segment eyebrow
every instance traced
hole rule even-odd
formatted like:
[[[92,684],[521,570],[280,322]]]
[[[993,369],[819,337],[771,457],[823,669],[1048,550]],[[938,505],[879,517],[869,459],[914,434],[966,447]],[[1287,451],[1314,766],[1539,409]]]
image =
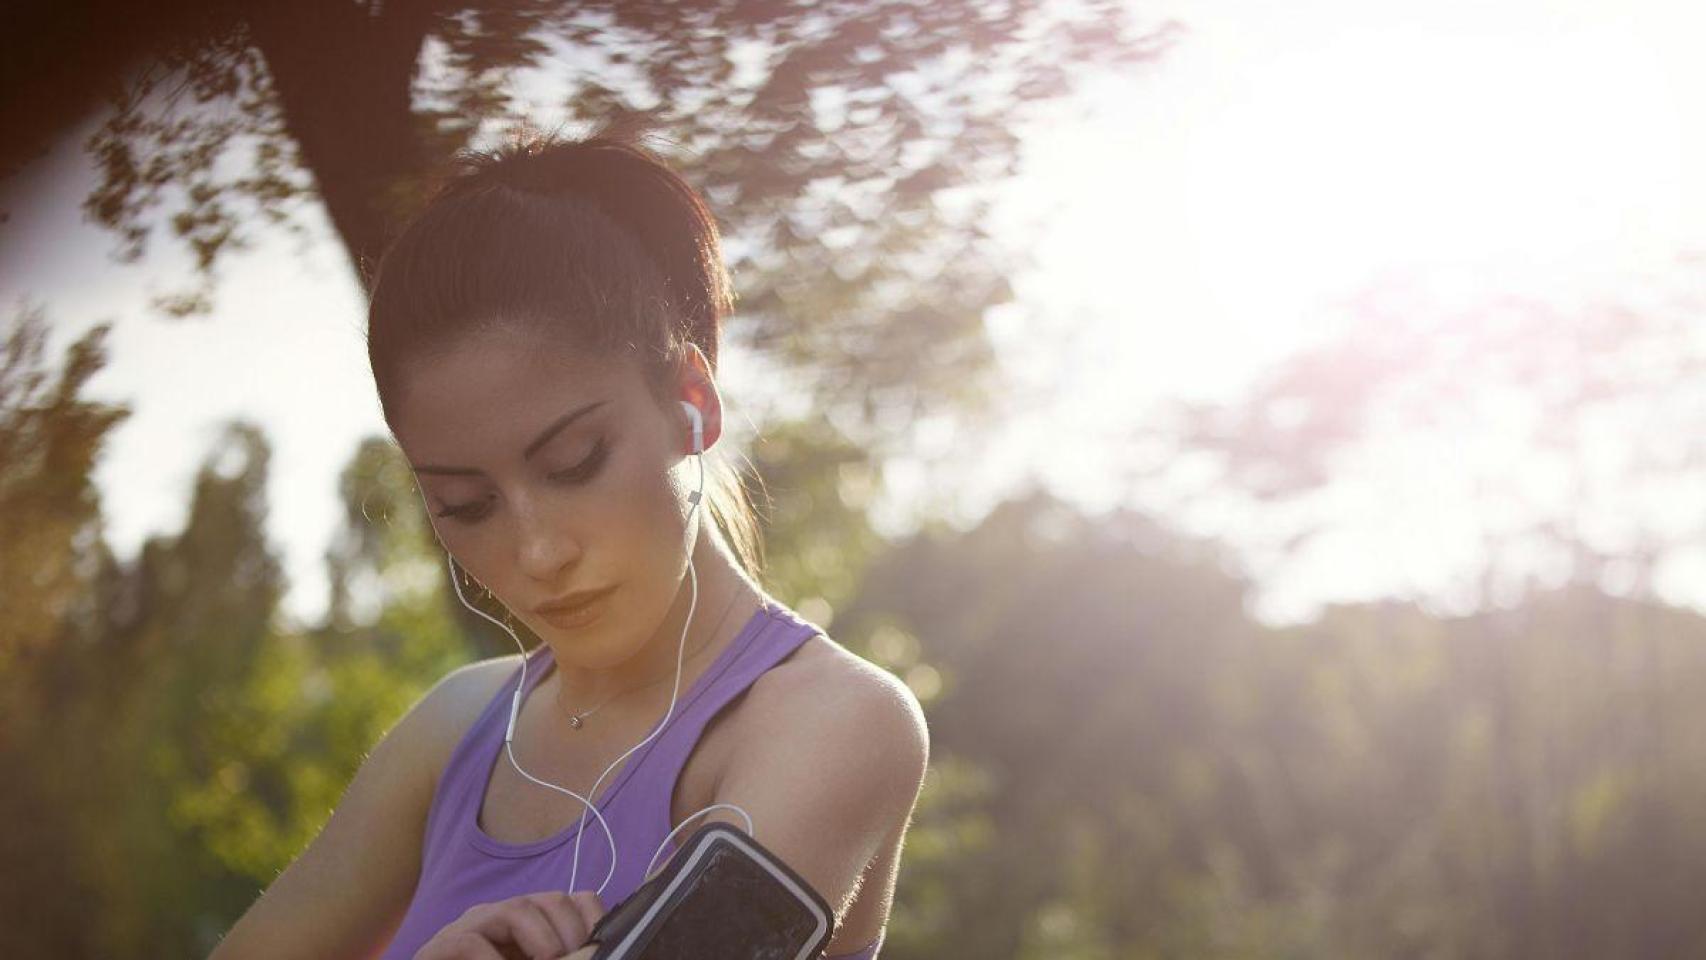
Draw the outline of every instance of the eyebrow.
[[[606,401],[600,400],[586,405],[561,416],[529,443],[523,452],[523,460],[529,459],[556,435],[579,418],[604,405]],[[414,466],[413,471],[417,474],[452,475],[481,475],[485,472],[476,468],[439,466]]]

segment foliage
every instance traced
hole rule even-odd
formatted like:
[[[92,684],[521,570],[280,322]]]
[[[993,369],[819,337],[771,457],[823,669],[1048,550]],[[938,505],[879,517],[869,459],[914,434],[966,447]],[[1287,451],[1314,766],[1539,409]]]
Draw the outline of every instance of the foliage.
[[[124,413],[77,397],[82,385],[104,362],[101,327],[68,348],[58,389],[43,391],[41,315],[23,314],[0,378],[0,444],[13,451],[0,478],[0,507],[9,535],[0,540],[0,569],[40,589],[4,592],[6,658],[0,668],[0,758],[14,774],[0,794],[0,814],[29,829],[7,830],[0,910],[6,956],[204,955],[254,897],[321,827],[363,757],[417,696],[471,651],[449,616],[438,581],[390,593],[377,619],[303,632],[282,627],[274,617],[284,583],[262,532],[268,449],[254,427],[233,423],[197,472],[184,531],[150,539],[130,565],[116,562],[100,538],[100,514],[88,478],[107,431]],[[417,542],[413,557],[378,550],[379,570],[432,564]],[[356,470],[346,488],[356,498],[378,499]],[[355,555],[337,569],[353,572],[364,558]]]
[[[1404,603],[1334,608],[1315,623],[1275,631],[1245,618],[1240,586],[1206,546],[1178,540],[1139,515],[1080,516],[1041,495],[1004,505],[973,531],[928,533],[884,556],[843,623],[851,631],[873,616],[905,622],[946,683],[931,711],[934,752],[989,778],[974,807],[947,817],[924,806],[913,841],[925,856],[904,871],[895,909],[894,956],[1141,956],[1686,956],[1706,948],[1706,930],[1682,893],[1706,881],[1706,850],[1694,825],[1706,795],[1706,773],[1689,736],[1706,718],[1706,617],[1576,586],[1531,596],[1517,607],[1446,620]],[[956,832],[985,817],[971,840]]]
[[[41,366],[48,330],[45,312],[40,306],[22,306],[10,319],[0,360],[0,502],[9,508],[0,513],[0,581],[10,586],[0,593],[0,678],[17,657],[27,656],[54,642],[66,622],[87,619],[91,612],[83,598],[101,560],[98,496],[89,475],[107,434],[129,415],[125,408],[87,401],[78,396],[88,379],[104,364],[107,326],[97,326],[68,347],[58,382],[51,385]]]
[[[1666,559],[1706,541],[1706,292],[1706,273],[1697,257],[1662,271],[1624,295],[1565,306],[1539,296],[1484,295],[1467,298],[1400,286],[1371,287],[1353,303],[1344,333],[1277,363],[1246,395],[1226,404],[1181,403],[1143,428],[1162,455],[1158,474],[1184,463],[1212,462],[1192,496],[1204,511],[1261,513],[1273,542],[1250,547],[1305,569],[1343,528],[1347,497],[1370,501],[1380,511],[1406,518],[1418,541],[1437,550],[1427,513],[1436,501],[1457,504],[1472,517],[1447,548],[1474,558],[1479,568],[1462,570],[1445,589],[1403,585],[1440,608],[1461,611],[1520,602],[1527,593],[1571,583],[1641,596],[1658,597]]]
[[[763,492],[761,518],[769,558],[763,582],[767,590],[817,624],[830,629],[837,611],[853,597],[866,568],[884,546],[868,520],[867,510],[881,482],[881,470],[869,451],[858,446],[826,424],[808,421],[794,421],[769,425],[755,443],[744,481]]]
[[[769,524],[788,592],[834,599],[835,635],[913,684],[931,715],[933,762],[910,835],[884,956],[1171,957],[1690,955],[1706,947],[1706,929],[1688,898],[1706,879],[1698,810],[1706,809],[1706,772],[1691,735],[1706,719],[1706,619],[1577,585],[1473,616],[1444,618],[1401,602],[1330,609],[1317,623],[1274,630],[1247,617],[1248,586],[1216,546],[1184,540],[1153,519],[1127,512],[1089,518],[1040,493],[1005,504],[972,530],[937,529],[888,545],[862,527],[862,456],[842,438],[797,423],[759,447],[759,468],[775,478]],[[6,831],[0,913],[5,956],[117,957],[202,954],[321,826],[363,755],[432,681],[479,650],[452,610],[418,500],[390,444],[377,438],[357,451],[343,477],[347,527],[328,557],[334,597],[328,623],[307,630],[277,621],[281,574],[262,533],[268,446],[255,428],[234,423],[198,470],[184,530],[151,539],[132,563],[104,559],[75,584],[69,619],[29,606],[65,603],[54,589],[9,598],[21,624],[58,622],[46,640],[15,644],[0,677],[0,757],[14,773],[0,793],[0,814],[31,828]],[[104,434],[69,427],[112,422],[76,396],[85,345],[69,350],[51,435],[83,438],[52,483],[17,468],[0,488],[13,498],[84,487]],[[42,401],[7,405],[0,438],[41,428]],[[0,505],[13,524],[63,525],[70,513]],[[8,365],[5,385],[48,382],[37,355]],[[831,529],[854,544],[831,564],[810,560]],[[99,529],[98,503],[66,497],[91,512],[67,529]]]
[[[88,761],[87,749],[66,735],[68,719],[80,700],[93,695],[64,653],[81,649],[109,625],[107,618],[122,610],[122,598],[104,596],[110,557],[100,536],[99,504],[89,474],[111,429],[128,414],[125,409],[91,402],[79,396],[87,379],[103,364],[106,327],[97,327],[68,347],[56,382],[41,368],[48,330],[44,309],[25,306],[9,318],[4,356],[0,356],[0,584],[0,765],[9,771],[8,785],[0,791],[0,816],[9,826],[0,837],[0,951],[0,955],[19,956],[93,953],[83,911],[68,911],[66,903],[90,903],[92,888],[64,848],[88,794],[78,766]]]
[[[212,310],[214,266],[228,253],[282,227],[299,231],[316,200],[363,278],[403,217],[421,202],[433,174],[452,153],[517,122],[642,123],[709,198],[725,226],[742,308],[731,334],[783,369],[808,371],[804,387],[861,420],[915,415],[928,405],[976,409],[991,359],[982,321],[987,308],[1008,301],[1016,254],[993,243],[985,228],[990,186],[1014,169],[1022,126],[1062,97],[1084,70],[1127,70],[1162,55],[1179,32],[1175,24],[1147,22],[1117,0],[1059,4],[1022,0],[930,5],[905,0],[628,2],[519,0],[353,4],[339,0],[292,4],[173,1],[140,17],[126,3],[92,0],[85,22],[131,56],[84,65],[93,76],[40,87],[27,69],[19,76],[19,106],[36,111],[67,98],[63,122],[82,117],[88,90],[109,91],[99,128],[87,143],[102,176],[85,210],[119,237],[121,256],[134,259],[163,231],[192,254],[197,276],[157,305],[177,316]],[[25,64],[44,59],[39,35],[71,45],[51,11],[29,9],[38,36],[17,32],[3,50]],[[891,443],[896,431],[877,428],[860,441]]]

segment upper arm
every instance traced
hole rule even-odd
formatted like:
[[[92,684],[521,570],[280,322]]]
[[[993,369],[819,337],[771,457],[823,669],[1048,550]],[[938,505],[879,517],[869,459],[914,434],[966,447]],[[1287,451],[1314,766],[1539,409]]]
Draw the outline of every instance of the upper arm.
[[[440,769],[479,708],[481,691],[491,685],[492,660],[466,666],[446,675],[395,724],[360,766],[331,817],[305,851],[283,871],[232,928],[210,956],[210,960],[246,960],[296,958],[336,959],[375,956],[400,922],[417,882],[426,820]]]
[[[839,924],[853,900],[862,873],[887,838],[904,829],[922,785],[928,760],[928,732],[919,702],[903,683],[878,670],[825,698],[821,690],[799,691],[779,698],[754,720],[768,733],[744,744],[721,781],[716,800],[742,807],[752,818],[755,838],[794,869],[829,903]],[[706,817],[744,825],[739,819],[719,811]]]

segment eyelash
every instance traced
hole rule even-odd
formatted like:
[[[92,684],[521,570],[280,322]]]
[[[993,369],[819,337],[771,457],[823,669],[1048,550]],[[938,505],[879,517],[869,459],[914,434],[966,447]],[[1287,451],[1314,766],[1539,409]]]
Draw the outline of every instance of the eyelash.
[[[549,480],[577,484],[589,480],[602,465],[606,458],[608,449],[604,439],[600,438],[595,444],[593,449],[581,463],[564,471],[559,471],[548,475]],[[437,517],[453,519],[465,523],[477,522],[484,517],[484,513],[476,513],[472,505],[460,505],[446,508],[436,513]],[[480,503],[490,502],[488,498]]]

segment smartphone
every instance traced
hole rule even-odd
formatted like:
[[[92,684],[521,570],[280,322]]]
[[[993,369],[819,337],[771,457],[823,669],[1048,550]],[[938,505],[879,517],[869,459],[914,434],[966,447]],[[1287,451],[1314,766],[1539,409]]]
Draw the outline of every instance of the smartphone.
[[[804,960],[819,957],[833,935],[834,917],[824,899],[794,871],[750,836],[724,822],[711,822],[692,834],[663,870],[603,916],[588,937],[599,944],[593,960]]]

